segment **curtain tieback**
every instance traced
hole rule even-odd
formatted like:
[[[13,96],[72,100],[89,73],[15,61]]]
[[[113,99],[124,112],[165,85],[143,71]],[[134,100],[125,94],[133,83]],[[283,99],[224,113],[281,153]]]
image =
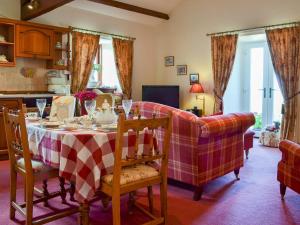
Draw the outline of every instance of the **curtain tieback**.
[[[286,104],[291,100],[293,99],[300,94],[300,91],[297,92],[293,95],[292,96],[287,98],[288,99],[285,99],[283,104],[282,105],[281,114],[283,114],[284,116],[285,112],[285,104]]]
[[[223,102],[223,98],[218,95],[215,89],[214,91],[214,95],[222,102]]]
[[[284,100],[284,104],[285,104],[291,100],[293,99],[300,94],[300,91],[297,92],[291,96]]]

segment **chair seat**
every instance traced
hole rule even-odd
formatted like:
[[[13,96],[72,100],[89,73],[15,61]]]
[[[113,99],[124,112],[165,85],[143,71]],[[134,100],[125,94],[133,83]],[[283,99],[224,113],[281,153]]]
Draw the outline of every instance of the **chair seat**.
[[[46,165],[42,162],[37,160],[31,160],[33,172],[36,173],[45,173],[50,171],[55,170],[55,169],[51,167]],[[17,160],[17,165],[21,168],[25,170],[25,162],[24,158],[21,158]]]
[[[154,168],[150,166],[144,164],[140,164],[133,167],[127,167],[122,169],[121,172],[120,180],[120,184],[123,185],[133,182],[141,180],[152,177],[158,176],[159,174],[159,172]],[[102,181],[110,185],[112,185],[113,179],[113,174],[109,174],[102,177]]]

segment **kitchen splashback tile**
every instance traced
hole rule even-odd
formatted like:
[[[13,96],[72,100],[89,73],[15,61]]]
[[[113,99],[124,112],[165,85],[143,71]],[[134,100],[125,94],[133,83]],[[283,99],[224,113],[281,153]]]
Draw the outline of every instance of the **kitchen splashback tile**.
[[[46,68],[46,60],[28,59],[21,59],[17,59],[17,63],[16,67],[11,68],[5,67],[0,67],[0,92],[3,91],[48,91],[47,84],[46,74],[48,71]],[[24,67],[29,67],[36,68],[36,73],[32,78],[24,77],[21,73],[21,69]]]

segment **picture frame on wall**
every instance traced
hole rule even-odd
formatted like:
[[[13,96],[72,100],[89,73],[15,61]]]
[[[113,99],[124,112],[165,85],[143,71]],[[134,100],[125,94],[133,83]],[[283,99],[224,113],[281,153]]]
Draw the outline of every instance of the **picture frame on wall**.
[[[187,75],[187,65],[177,65],[177,75]]]
[[[190,77],[189,76],[190,80],[190,85],[197,84],[199,83],[199,73],[193,73],[189,75]]]
[[[166,67],[173,66],[174,66],[174,56],[166,56],[165,59],[165,65]]]

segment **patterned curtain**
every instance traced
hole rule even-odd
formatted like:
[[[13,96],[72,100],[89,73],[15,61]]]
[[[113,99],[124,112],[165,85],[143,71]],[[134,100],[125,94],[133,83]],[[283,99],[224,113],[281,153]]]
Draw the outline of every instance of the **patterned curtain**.
[[[76,93],[85,89],[87,86],[90,75],[94,61],[99,45],[100,36],[96,35],[78,32],[72,32],[72,61],[73,59],[72,67],[72,71],[71,92]]]
[[[291,27],[278,29],[268,30],[266,31],[267,37],[268,42],[273,64],[277,78],[284,100],[284,113],[281,126],[281,139],[287,139],[295,142],[297,137],[300,133],[296,125],[296,122],[299,118],[299,111],[296,97],[299,93],[298,87],[299,83],[300,69],[300,27],[298,26],[296,27]]]
[[[214,81],[214,97],[215,101],[214,108],[214,113],[223,112],[223,96],[225,92],[232,70],[234,62],[236,51],[237,42],[238,36],[236,33],[235,35],[215,36],[211,37],[212,60],[213,73]]]
[[[132,90],[132,79],[133,57],[133,41],[131,40],[125,40],[114,38],[113,37],[113,42],[115,57],[119,81],[124,95],[129,99],[131,98]]]

